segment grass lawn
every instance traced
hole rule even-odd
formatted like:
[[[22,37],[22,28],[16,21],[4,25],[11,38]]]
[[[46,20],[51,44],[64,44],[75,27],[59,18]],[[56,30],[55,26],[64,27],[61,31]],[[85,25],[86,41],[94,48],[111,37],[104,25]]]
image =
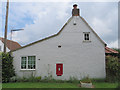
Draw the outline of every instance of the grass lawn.
[[[77,83],[46,83],[38,82],[34,83],[30,82],[26,82],[22,83],[23,82],[19,83],[3,83],[2,86],[4,88],[79,88]],[[92,84],[96,87],[94,88],[116,88],[118,84],[116,83],[110,83],[100,82],[98,83],[94,83]]]
[[[94,84],[95,88],[116,88],[118,85],[118,83],[112,83],[100,82],[99,83],[97,82],[94,83],[93,81],[93,86]]]
[[[35,82],[36,83],[29,82],[25,82],[23,83],[6,83],[2,84],[2,87],[5,88],[80,88],[76,85],[78,84],[70,83],[49,83]]]

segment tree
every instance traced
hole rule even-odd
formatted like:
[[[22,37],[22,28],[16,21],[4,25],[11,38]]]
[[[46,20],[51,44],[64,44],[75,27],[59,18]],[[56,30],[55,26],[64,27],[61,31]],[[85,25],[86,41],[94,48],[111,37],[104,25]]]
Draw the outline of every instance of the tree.
[[[2,56],[2,82],[9,82],[11,77],[15,76],[15,71],[13,67],[13,57],[9,54],[11,53],[3,53],[1,54]]]

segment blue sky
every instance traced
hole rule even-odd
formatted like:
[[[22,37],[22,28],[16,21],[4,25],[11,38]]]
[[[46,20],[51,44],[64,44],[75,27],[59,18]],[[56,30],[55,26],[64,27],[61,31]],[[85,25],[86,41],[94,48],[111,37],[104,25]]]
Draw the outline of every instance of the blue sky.
[[[71,11],[73,7],[71,6],[75,3],[78,4],[78,8],[80,9],[80,14],[88,23],[93,29],[101,38],[102,40],[106,42],[109,47],[118,47],[118,3],[116,2],[74,2],[71,0],[70,0],[66,2],[24,2],[10,2],[9,12],[8,33],[8,39],[10,39],[10,30],[13,29],[18,29],[23,28],[24,30],[25,31],[14,32],[12,36],[12,39],[18,42],[22,45],[25,45],[30,43],[41,39],[56,33],[60,30],[65,23],[71,16]],[[2,10],[0,14],[0,20],[2,19],[2,23],[0,22],[0,23],[2,26],[0,29],[2,33],[0,33],[0,37],[3,37],[4,32],[5,14],[6,3],[4,1],[1,6],[0,4],[0,9]]]

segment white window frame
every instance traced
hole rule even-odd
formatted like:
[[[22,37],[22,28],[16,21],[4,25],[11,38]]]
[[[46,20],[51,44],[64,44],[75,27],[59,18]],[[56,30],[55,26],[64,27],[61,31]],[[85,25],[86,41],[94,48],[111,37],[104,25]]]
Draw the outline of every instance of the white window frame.
[[[91,37],[90,32],[83,32],[83,42],[91,42]],[[85,34],[89,34],[89,40],[85,40]]]
[[[20,70],[36,70],[36,63],[37,65],[36,60],[36,56],[34,55],[31,55],[27,56],[21,56],[20,59]],[[31,56],[35,56],[35,69],[28,69],[28,57]],[[21,66],[21,59],[22,57],[26,57],[26,69],[22,69]]]

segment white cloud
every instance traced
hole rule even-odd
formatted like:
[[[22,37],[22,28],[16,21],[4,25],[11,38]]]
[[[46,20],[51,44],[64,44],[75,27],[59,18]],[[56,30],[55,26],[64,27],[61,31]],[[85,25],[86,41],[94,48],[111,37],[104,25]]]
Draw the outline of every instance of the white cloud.
[[[2,3],[0,3],[0,35],[1,37],[3,32],[2,31]]]
[[[19,8],[19,13],[21,13],[25,15],[27,15],[24,13],[30,14],[27,16],[31,16],[33,18],[33,22],[35,23],[31,24],[26,24],[24,28],[24,31],[17,32],[17,33],[13,35],[13,40],[20,42],[20,44],[24,45],[34,41],[39,40],[43,38],[53,34],[57,32],[57,31],[61,29],[62,25],[65,23],[69,16],[69,15],[66,11],[69,7],[67,6],[70,6],[69,3],[48,3],[41,6],[40,7],[41,3],[37,4],[38,5],[34,4],[28,4],[28,7],[26,3],[26,6],[20,6]],[[24,10],[23,12],[23,8],[25,8]],[[17,9],[18,11],[18,8],[16,8]],[[23,17],[25,16],[20,16]],[[14,11],[16,11],[15,9]],[[15,18],[14,16],[13,18]],[[19,20],[18,18],[17,20]]]
[[[35,41],[50,35],[55,33],[59,30],[60,30],[64,23],[68,20],[71,15],[71,13],[72,5],[73,5],[75,1],[73,3],[72,1],[74,0],[70,0],[66,2],[57,2],[55,1],[47,3],[45,2],[37,2],[37,3],[33,1],[34,2],[14,3],[10,3],[10,8],[12,11],[13,12],[9,13],[10,25],[14,27],[14,29],[19,28],[24,28],[24,31],[21,31],[14,33],[13,38],[13,40],[17,41],[21,44],[24,45]],[[109,3],[93,3],[86,3],[86,7],[84,3],[79,3],[80,1],[77,2],[77,3],[80,8],[81,10],[82,8],[83,17],[86,16],[88,17],[86,18],[85,18],[92,27],[97,33],[106,43],[107,40],[107,44],[110,44],[110,42],[114,42],[116,40],[117,34],[116,36],[117,30],[116,28],[115,30],[117,23],[117,18],[116,18],[118,14],[116,13],[118,13],[116,8],[112,8],[115,6],[109,6]],[[32,19],[31,20],[32,23],[29,23],[29,19],[25,21],[26,18]],[[22,24],[24,24],[23,27],[18,27]],[[89,6],[90,5],[92,6]]]
[[[114,41],[107,45],[111,48],[118,48],[118,40],[117,40],[115,41]]]
[[[107,22],[103,21],[105,20],[101,20],[98,18],[93,18],[93,20],[92,24],[97,33],[101,36],[101,37],[110,35],[112,31],[108,26]]]
[[[90,11],[87,12],[86,15],[83,15],[87,17],[88,22],[90,25],[100,37],[100,38],[108,44],[112,43],[110,42],[115,42],[116,39],[118,39],[118,14],[117,3],[98,3],[92,6],[94,7],[91,7],[90,5]],[[96,9],[92,8],[95,7],[96,7]],[[91,13],[93,14],[88,14]]]

